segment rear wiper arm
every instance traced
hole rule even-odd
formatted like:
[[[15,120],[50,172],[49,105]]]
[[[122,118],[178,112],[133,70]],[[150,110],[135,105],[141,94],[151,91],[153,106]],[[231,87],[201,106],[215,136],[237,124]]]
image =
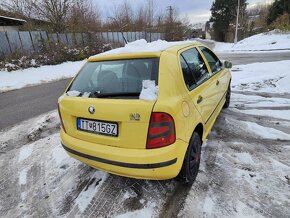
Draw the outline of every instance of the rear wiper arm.
[[[101,93],[98,91],[97,91],[93,93],[94,96],[98,98],[107,97],[111,97],[126,96],[138,96],[141,94],[138,92],[122,92],[106,93]]]

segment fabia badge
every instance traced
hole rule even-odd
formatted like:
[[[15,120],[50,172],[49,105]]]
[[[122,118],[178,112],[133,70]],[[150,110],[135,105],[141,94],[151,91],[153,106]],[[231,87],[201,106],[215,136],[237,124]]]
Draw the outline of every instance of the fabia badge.
[[[88,109],[88,110],[90,114],[94,114],[95,112],[95,108],[92,106],[91,105]]]
[[[131,113],[130,116],[130,120],[139,121],[140,121],[140,114],[136,113]]]

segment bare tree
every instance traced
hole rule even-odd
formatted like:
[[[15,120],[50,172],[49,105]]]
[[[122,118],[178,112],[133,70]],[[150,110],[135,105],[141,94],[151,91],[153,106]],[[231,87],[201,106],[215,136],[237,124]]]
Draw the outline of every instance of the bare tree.
[[[100,20],[101,15],[98,9],[95,4],[94,6],[91,1],[92,0],[74,0],[74,1],[71,7],[70,13],[68,17],[68,22],[67,22],[69,30],[75,32],[95,32],[100,31],[101,25],[101,18]]]
[[[40,19],[47,21],[51,24],[52,31],[57,32],[61,32],[65,30],[66,28],[66,22],[71,8],[73,3],[73,0],[27,0],[31,6],[33,11],[33,15]]]
[[[147,23],[146,18],[146,11],[145,6],[141,5],[143,6],[140,6],[137,10],[136,14],[135,15],[134,24],[135,22],[135,27],[136,31],[143,31],[146,27]]]
[[[32,8],[30,3],[28,2],[30,1],[22,0],[9,0],[5,1],[3,0],[0,4],[1,8],[9,12],[15,16],[22,17],[23,19],[24,15],[26,17],[31,17],[32,12]]]
[[[121,27],[123,31],[129,31],[133,29],[134,28],[133,25],[134,12],[131,6],[128,2],[129,1],[124,1],[123,3],[115,7],[113,11],[113,15],[109,17],[114,18],[109,20],[110,27],[112,28],[112,31],[119,31]]]

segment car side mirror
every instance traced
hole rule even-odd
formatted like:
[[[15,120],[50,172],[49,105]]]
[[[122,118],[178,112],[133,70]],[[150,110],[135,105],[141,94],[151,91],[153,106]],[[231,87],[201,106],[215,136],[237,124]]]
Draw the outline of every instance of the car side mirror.
[[[226,68],[230,68],[228,69],[232,68],[232,63],[229,61],[224,61],[224,67]]]

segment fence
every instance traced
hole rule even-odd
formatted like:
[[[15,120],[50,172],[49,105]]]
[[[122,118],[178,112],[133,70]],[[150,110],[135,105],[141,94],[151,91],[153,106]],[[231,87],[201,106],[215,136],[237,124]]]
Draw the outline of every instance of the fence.
[[[18,32],[0,32],[0,56],[4,56],[15,53],[31,53],[35,51],[40,51],[41,46],[50,44],[48,42],[61,43],[67,46],[72,47],[77,45],[84,46],[88,44],[89,40],[96,40],[100,39],[106,42],[118,43],[125,44],[121,32],[109,32],[87,33],[50,33],[43,31],[20,31]],[[154,41],[160,39],[164,39],[164,33],[131,32],[123,32],[124,36],[128,42],[140,39],[145,39],[148,41]]]

